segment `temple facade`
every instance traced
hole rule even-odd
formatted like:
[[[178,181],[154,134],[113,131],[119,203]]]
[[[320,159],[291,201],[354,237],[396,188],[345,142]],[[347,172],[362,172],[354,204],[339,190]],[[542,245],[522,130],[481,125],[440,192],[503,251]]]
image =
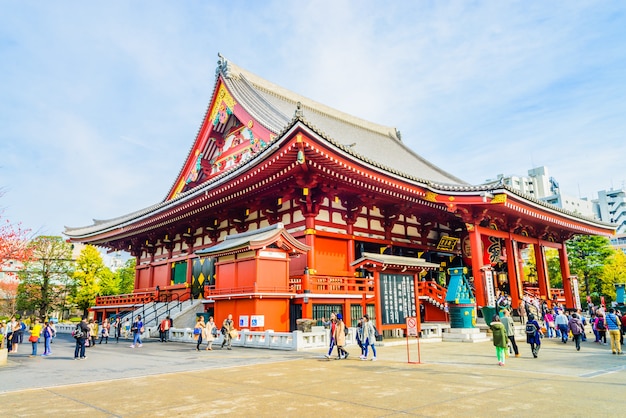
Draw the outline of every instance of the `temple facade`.
[[[465,267],[477,307],[491,305],[496,291],[506,291],[515,306],[526,293],[551,301],[556,298],[572,308],[577,305],[576,278],[570,276],[565,241],[577,234],[613,235],[615,226],[569,212],[522,194],[498,181],[474,186],[430,163],[405,145],[397,129],[366,121],[317,103],[252,74],[220,56],[211,101],[182,168],[162,201],[146,209],[84,227],[65,229],[70,240],[130,252],[137,260],[134,296],[144,301],[170,297],[204,299],[205,310],[220,321],[229,314],[247,319],[252,330],[292,331],[297,319],[329,317],[330,312],[342,312],[349,325],[367,311],[380,329],[398,328],[408,316],[422,315],[422,320],[446,320],[445,297],[449,267]],[[545,248],[558,249],[564,289],[550,289],[545,256]],[[522,251],[531,246],[534,251],[536,277],[524,277]],[[120,297],[100,298],[94,308],[109,313],[121,310]]]

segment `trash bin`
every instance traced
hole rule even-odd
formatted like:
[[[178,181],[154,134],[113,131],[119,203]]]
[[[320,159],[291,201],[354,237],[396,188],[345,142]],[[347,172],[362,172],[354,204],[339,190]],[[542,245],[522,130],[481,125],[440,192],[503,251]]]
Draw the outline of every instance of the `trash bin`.
[[[451,328],[475,328],[475,314],[474,312],[475,308],[475,304],[450,304],[449,306],[450,324]]]

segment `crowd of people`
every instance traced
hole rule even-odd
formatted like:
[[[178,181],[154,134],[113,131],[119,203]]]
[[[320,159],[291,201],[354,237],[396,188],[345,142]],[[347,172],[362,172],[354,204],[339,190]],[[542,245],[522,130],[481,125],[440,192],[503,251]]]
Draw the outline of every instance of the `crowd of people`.
[[[29,327],[25,321],[13,317],[7,322],[4,321],[0,322],[0,348],[7,348],[8,353],[18,353],[18,347],[24,343],[25,334],[29,331],[28,342],[30,342],[32,350],[30,356],[33,357],[38,355],[38,345],[43,337],[44,351],[41,356],[48,356],[52,354],[50,345],[56,334],[56,329],[55,324],[51,321],[46,321],[42,323],[38,318],[34,319]]]
[[[345,349],[347,337],[349,333],[349,327],[344,323],[342,314],[332,312],[328,320],[324,317],[321,318],[322,325],[330,330],[330,340],[328,353],[324,356],[329,359],[333,356],[333,351],[336,346],[337,349],[337,355],[336,359],[340,360],[349,358],[349,353]],[[375,344],[378,333],[368,314],[364,314],[358,321],[356,328],[356,332],[355,339],[361,351],[359,358],[361,360],[368,360],[369,349],[371,348],[372,356],[371,361],[377,361],[377,354]]]
[[[590,326],[595,338],[595,343],[607,345],[607,331],[611,344],[612,355],[623,355],[622,349],[626,327],[626,315],[622,315],[619,309],[612,308],[596,307],[590,303],[586,316],[581,310],[571,311],[566,310],[562,304],[554,302],[550,308],[547,302],[536,299],[526,295],[521,302],[517,310],[521,324],[525,325],[526,341],[530,346],[533,357],[537,359],[543,337],[560,339],[563,344],[573,340],[577,352],[581,350],[581,342],[587,341],[587,330]],[[520,355],[515,339],[515,327],[511,317],[513,312],[509,297],[502,293],[498,293],[496,302],[497,312],[491,319],[489,326],[492,332],[498,365],[504,366],[507,357],[514,352],[516,357]]]

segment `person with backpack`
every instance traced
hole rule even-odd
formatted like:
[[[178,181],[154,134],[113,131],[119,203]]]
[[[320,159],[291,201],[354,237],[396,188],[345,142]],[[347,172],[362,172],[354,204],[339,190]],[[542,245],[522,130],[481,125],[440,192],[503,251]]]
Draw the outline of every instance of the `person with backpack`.
[[[83,317],[80,323],[76,327],[73,333],[73,337],[75,338],[76,342],[75,350],[74,355],[74,360],[80,360],[86,359],[85,352],[85,343],[88,337],[89,333],[89,327],[87,323],[87,318]]]
[[[576,348],[577,351],[580,351],[580,346],[581,338],[584,332],[584,326],[582,322],[577,313],[573,313],[570,318],[568,322],[568,328],[572,333]]]
[[[53,330],[50,325],[52,324],[48,321],[47,320],[44,324],[43,333],[42,332],[44,339],[44,352],[41,356],[48,356],[53,353],[51,353],[50,345],[53,335]]]
[[[538,353],[541,346],[541,339],[542,335],[541,330],[539,323],[535,320],[535,316],[531,314],[528,318],[528,322],[526,324],[526,329],[527,343],[530,344],[532,353],[534,358],[538,358]]]
[[[600,310],[596,310],[596,317],[594,321],[594,325],[596,330],[598,334],[597,338],[597,342],[604,345],[607,345],[606,338],[606,323],[604,313]]]

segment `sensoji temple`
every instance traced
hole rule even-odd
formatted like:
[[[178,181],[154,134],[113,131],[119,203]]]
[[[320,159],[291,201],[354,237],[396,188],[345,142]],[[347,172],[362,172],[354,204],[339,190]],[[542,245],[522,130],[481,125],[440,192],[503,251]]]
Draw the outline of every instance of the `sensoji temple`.
[[[128,252],[137,259],[134,295],[99,297],[93,309],[99,318],[121,312],[129,306],[151,301],[194,298],[202,301],[205,310],[220,322],[227,316],[253,318],[247,326],[252,330],[292,331],[298,318],[318,318],[341,311],[347,324],[353,325],[367,311],[381,330],[403,328],[407,316],[421,316],[421,321],[447,321],[445,296],[451,267],[466,268],[476,307],[493,305],[494,292],[501,290],[510,295],[514,308],[525,294],[551,301],[556,299],[573,309],[579,302],[576,278],[570,276],[565,241],[576,235],[613,235],[613,226],[577,215],[520,193],[499,182],[472,185],[428,162],[404,144],[398,130],[366,121],[308,99],[250,73],[219,55],[213,95],[189,153],[164,200],[146,209],[84,227],[67,227],[65,233],[72,241]],[[564,289],[550,289],[544,249],[558,249]],[[536,277],[524,277],[522,251],[532,245],[536,262]]]

